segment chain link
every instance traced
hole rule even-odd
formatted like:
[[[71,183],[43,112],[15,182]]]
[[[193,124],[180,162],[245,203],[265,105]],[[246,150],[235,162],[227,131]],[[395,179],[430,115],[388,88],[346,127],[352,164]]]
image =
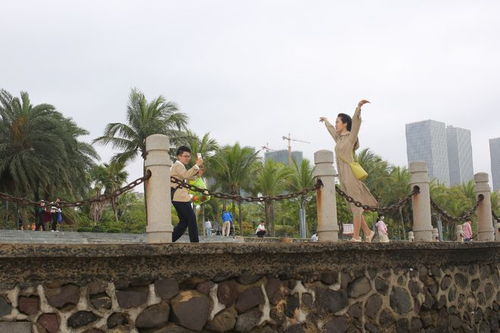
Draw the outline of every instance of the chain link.
[[[382,213],[385,213],[393,210],[398,209],[411,200],[413,196],[419,193],[419,188],[415,187],[413,191],[405,197],[401,199],[397,202],[391,205],[384,207],[374,207],[364,204],[350,196],[346,193],[338,186],[336,186],[336,192],[341,196],[345,198],[348,203],[353,203],[356,207],[360,207],[367,211]]]
[[[185,188],[194,192],[200,193],[203,195],[210,196],[221,199],[237,201],[238,202],[260,202],[279,201],[293,199],[298,197],[305,196],[312,192],[319,190],[323,185],[323,184],[319,178],[315,185],[311,187],[305,188],[303,190],[296,192],[287,194],[272,196],[264,196],[256,197],[252,196],[248,197],[243,197],[239,195],[235,194],[228,194],[220,192],[214,192],[207,189],[203,189],[196,186],[187,183],[182,180],[178,179],[174,177],[171,177],[171,182],[178,185],[178,187]]]
[[[129,191],[143,183],[151,177],[151,172],[152,171],[148,170],[146,176],[137,179],[123,187],[116,190],[111,193],[105,194],[100,195],[94,198],[77,201],[76,202],[60,201],[58,205],[62,208],[67,207],[79,207],[89,205],[93,203],[101,202],[106,202],[118,197],[124,193]],[[29,205],[38,206],[40,202],[27,199],[23,198],[16,197],[5,193],[0,193],[0,199],[6,201],[14,202],[23,205]]]
[[[457,217],[451,215],[445,210],[438,206],[436,202],[431,199],[431,205],[434,210],[445,219],[449,221],[450,222],[458,223],[462,223],[469,219],[476,211],[480,204],[484,199],[484,195],[479,195],[474,206],[470,209],[464,212],[461,216]]]

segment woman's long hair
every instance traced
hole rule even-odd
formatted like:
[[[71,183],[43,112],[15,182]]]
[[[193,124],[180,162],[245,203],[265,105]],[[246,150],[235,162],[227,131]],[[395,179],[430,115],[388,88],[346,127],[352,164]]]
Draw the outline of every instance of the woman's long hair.
[[[344,113],[339,113],[338,116],[344,124],[347,124],[347,130],[350,132],[352,128],[352,117]],[[356,142],[354,145],[353,150],[353,155],[355,152],[359,147],[359,140],[358,138]]]

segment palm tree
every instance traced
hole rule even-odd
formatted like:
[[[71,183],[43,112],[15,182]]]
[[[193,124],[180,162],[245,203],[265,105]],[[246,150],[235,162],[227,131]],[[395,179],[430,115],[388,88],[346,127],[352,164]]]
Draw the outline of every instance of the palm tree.
[[[367,147],[361,151],[357,154],[356,159],[362,166],[367,172],[369,176],[365,181],[366,184],[371,191],[377,198],[382,196],[387,183],[386,182],[389,175],[389,167],[388,163],[379,156],[370,151]]]
[[[288,187],[291,192],[297,192],[301,191],[306,188],[310,187],[314,185],[314,176],[313,178],[314,167],[311,167],[309,160],[305,159],[299,164],[294,160],[293,166],[291,170]],[[300,218],[300,234],[301,238],[307,238],[306,213],[307,195],[302,195],[299,202],[300,210],[299,214]]]
[[[223,191],[227,191],[231,193],[240,195],[242,190],[250,189],[250,183],[254,174],[253,172],[254,164],[258,159],[257,153],[253,147],[241,147],[239,142],[232,146],[225,146],[221,149],[217,151],[215,155],[208,161],[208,175],[212,177],[216,180],[217,187]],[[238,211],[239,209],[238,219],[240,230],[242,233],[241,202],[238,202]]]
[[[411,176],[409,172],[406,168],[398,167],[393,167],[390,172],[389,177],[386,188],[384,190],[385,193],[384,197],[383,204],[388,205],[398,201],[408,195],[410,191],[410,180]],[[401,206],[398,209],[402,230],[401,239],[406,239],[405,221],[403,212],[405,207]]]
[[[113,160],[108,164],[104,164],[96,167],[96,181],[99,182],[104,189],[104,194],[109,195],[121,187],[125,182],[128,176],[128,172],[124,170],[125,166],[123,163],[117,160]],[[111,204],[115,219],[118,223],[118,218],[116,204],[117,198],[113,197],[111,200]]]
[[[129,161],[134,160],[139,154],[144,160],[146,156],[146,149],[145,145],[147,137],[154,134],[163,134],[168,136],[171,143],[175,144],[182,136],[188,121],[188,117],[186,114],[179,112],[176,104],[172,102],[168,102],[162,95],[148,102],[144,94],[136,89],[132,89],[129,98],[129,102],[127,108],[127,123],[110,123],[105,127],[104,135],[95,139],[94,143],[110,144],[121,151],[112,158],[125,164]]]
[[[193,165],[196,162],[197,154],[200,153],[206,162],[207,160],[220,148],[216,140],[210,137],[210,133],[205,133],[201,138],[193,132],[187,129],[186,135],[180,140],[183,142],[191,149],[191,161]]]
[[[92,146],[77,139],[81,136],[89,133],[80,128],[70,119],[66,118],[51,105],[47,104],[32,105],[28,93],[22,91],[20,98],[14,97],[5,90],[0,90],[0,190],[6,191],[38,200],[43,196],[46,200],[57,193],[71,195],[82,194],[86,186],[86,174],[94,164],[94,160],[99,158]]]
[[[266,196],[274,196],[283,193],[289,183],[292,172],[288,167],[281,163],[270,160],[267,160],[258,171],[255,184],[256,190]],[[274,209],[272,201],[265,201],[265,209],[266,223],[269,227],[270,232],[272,236],[275,236],[274,217]]]

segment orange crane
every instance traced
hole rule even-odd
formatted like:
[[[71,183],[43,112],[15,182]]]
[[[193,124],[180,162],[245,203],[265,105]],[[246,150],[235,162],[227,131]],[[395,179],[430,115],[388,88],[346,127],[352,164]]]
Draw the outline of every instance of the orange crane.
[[[310,142],[305,141],[292,138],[289,132],[288,136],[283,136],[282,139],[288,141],[288,163],[290,167],[292,164],[292,150],[291,143],[292,141],[297,142],[303,143],[310,144]]]

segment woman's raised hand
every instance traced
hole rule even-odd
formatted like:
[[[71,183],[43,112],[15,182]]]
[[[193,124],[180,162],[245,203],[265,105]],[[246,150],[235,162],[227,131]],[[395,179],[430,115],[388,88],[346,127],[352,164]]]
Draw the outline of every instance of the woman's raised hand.
[[[324,122],[328,120],[327,119],[326,117],[320,117],[320,122]]]
[[[366,100],[362,99],[364,100],[359,101],[358,106],[358,108],[361,108],[364,104],[369,103],[371,103],[367,100]]]

